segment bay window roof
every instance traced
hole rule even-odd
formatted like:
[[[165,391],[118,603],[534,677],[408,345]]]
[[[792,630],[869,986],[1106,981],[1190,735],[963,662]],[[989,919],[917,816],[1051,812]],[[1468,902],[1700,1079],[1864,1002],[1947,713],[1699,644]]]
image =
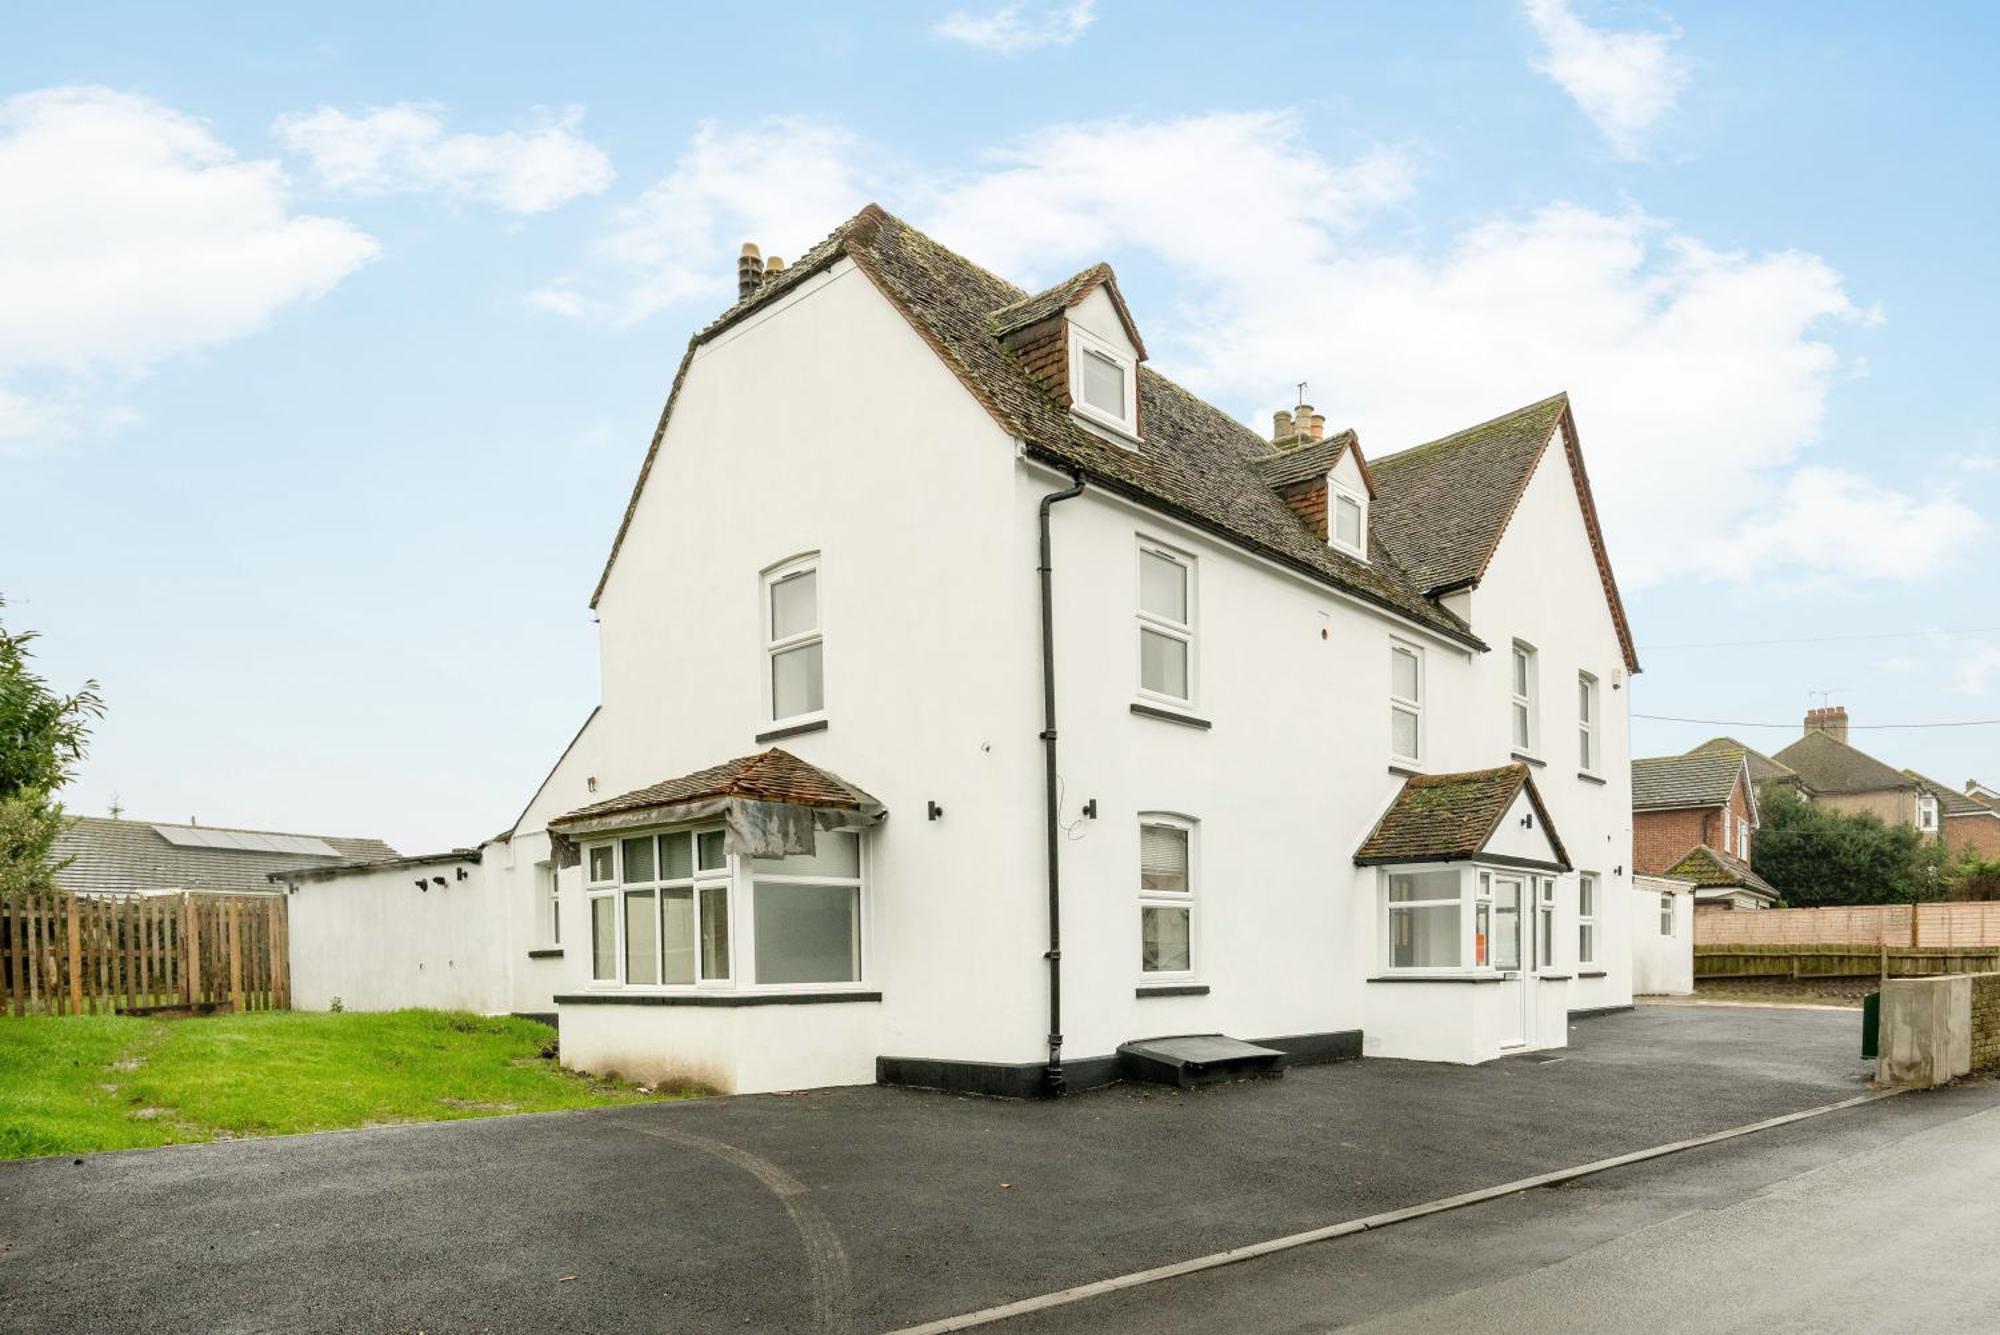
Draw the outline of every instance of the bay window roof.
[[[726,851],[747,856],[766,857],[813,852],[815,830],[858,830],[878,823],[887,815],[885,806],[860,788],[775,746],[765,751],[653,784],[576,810],[547,822],[552,834],[567,841],[598,833],[719,818],[724,821]]]
[[[1523,797],[1538,826],[1549,857],[1534,860],[1568,871],[1572,866],[1526,764],[1516,763],[1489,770],[1410,776],[1353,858],[1361,866],[1474,860],[1519,861],[1519,857],[1496,852],[1493,848],[1505,819]]]

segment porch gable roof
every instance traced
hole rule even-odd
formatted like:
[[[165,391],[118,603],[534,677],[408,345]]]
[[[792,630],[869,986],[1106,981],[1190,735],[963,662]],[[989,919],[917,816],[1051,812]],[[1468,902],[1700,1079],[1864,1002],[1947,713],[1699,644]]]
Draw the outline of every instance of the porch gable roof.
[[[1572,866],[1526,764],[1517,762],[1484,771],[1410,776],[1353,858],[1357,865],[1400,864],[1473,860],[1482,856],[1512,805],[1525,793],[1558,866],[1567,872]]]

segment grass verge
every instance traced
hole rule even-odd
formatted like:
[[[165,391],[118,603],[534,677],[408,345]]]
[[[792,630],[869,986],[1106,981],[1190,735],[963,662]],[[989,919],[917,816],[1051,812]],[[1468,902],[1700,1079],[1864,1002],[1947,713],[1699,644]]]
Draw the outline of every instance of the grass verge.
[[[0,1018],[0,1159],[69,1154],[219,1139],[568,1109],[699,1094],[704,1090],[644,1091],[624,1082],[581,1077],[541,1054],[555,1036],[547,1027],[525,1019],[411,1010],[383,1013],[265,1012],[176,1020],[114,1016]]]

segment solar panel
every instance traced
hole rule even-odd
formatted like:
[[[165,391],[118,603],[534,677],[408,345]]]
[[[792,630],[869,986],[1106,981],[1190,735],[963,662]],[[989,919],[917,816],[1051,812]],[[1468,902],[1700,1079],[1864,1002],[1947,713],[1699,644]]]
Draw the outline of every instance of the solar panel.
[[[215,829],[206,827],[155,825],[154,829],[161,837],[177,847],[265,853],[277,853],[337,859],[342,855],[324,840],[309,836]]]

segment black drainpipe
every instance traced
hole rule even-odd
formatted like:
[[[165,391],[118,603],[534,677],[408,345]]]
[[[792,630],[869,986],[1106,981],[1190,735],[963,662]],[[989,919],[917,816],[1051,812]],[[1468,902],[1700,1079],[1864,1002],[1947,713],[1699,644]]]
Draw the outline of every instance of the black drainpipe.
[[[1043,496],[1039,508],[1039,531],[1042,670],[1045,724],[1040,736],[1044,746],[1045,766],[1046,836],[1049,947],[1045,956],[1049,966],[1049,1057],[1046,1072],[1046,1092],[1053,1097],[1063,1095],[1065,1084],[1062,1066],[1060,912],[1061,905],[1059,851],[1061,838],[1057,744],[1050,509],[1054,504],[1074,498],[1084,491],[1084,482],[1079,475],[1069,488]]]

